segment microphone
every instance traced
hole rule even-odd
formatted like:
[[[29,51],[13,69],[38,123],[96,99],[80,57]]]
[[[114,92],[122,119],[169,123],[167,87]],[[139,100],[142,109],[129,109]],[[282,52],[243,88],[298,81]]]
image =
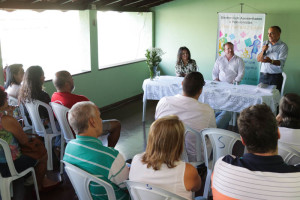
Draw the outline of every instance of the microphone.
[[[269,39],[266,44],[267,48],[269,44]],[[266,51],[268,50],[264,51],[263,56],[265,56],[266,55]]]

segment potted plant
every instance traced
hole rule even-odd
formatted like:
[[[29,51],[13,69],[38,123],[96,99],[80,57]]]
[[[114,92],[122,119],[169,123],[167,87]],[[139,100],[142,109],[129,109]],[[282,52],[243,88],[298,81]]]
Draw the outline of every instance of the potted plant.
[[[159,64],[162,61],[161,56],[165,53],[159,48],[148,48],[146,51],[145,58],[146,56],[146,62],[149,68],[150,74],[150,79],[153,80],[155,78],[157,69]]]

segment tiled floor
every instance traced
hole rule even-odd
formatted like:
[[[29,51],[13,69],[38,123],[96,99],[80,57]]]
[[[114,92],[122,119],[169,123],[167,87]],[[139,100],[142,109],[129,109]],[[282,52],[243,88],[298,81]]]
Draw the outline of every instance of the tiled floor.
[[[102,119],[116,119],[120,120],[122,125],[121,134],[119,141],[115,148],[121,152],[124,155],[125,159],[130,159],[136,154],[144,151],[144,139],[142,119],[142,100],[136,100],[118,107],[109,111],[101,113]],[[41,193],[40,196],[41,200],[70,200],[77,199],[76,195],[72,186],[65,172],[62,176],[63,183],[51,192]],[[146,121],[145,125],[146,133],[148,133],[150,125],[154,120],[155,106],[156,108],[157,101],[148,101],[147,104]],[[49,177],[54,180],[59,180],[58,171],[48,172]],[[26,199],[33,199],[30,191]]]

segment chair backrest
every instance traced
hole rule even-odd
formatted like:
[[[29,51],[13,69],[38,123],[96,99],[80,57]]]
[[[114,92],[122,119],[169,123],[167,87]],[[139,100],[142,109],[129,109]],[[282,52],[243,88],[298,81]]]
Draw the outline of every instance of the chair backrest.
[[[70,140],[75,139],[71,128],[67,119],[67,114],[69,110],[70,109],[62,105],[57,103],[51,102],[50,104],[56,117],[58,121],[62,131],[64,135],[65,141],[68,143]]]
[[[90,182],[92,181],[104,187],[106,191],[109,200],[116,200],[116,198],[113,187],[108,183],[106,181],[102,180],[87,172],[65,161],[60,161],[65,164],[65,171],[66,171],[71,182],[74,188],[79,199],[80,200],[85,200],[92,199],[90,192],[89,187]]]
[[[285,72],[282,72],[283,80],[281,90],[281,98],[284,94],[284,89],[286,81],[287,76]]]
[[[283,158],[284,162],[290,165],[299,164],[300,162],[300,152],[299,152],[291,146],[289,144],[278,141],[278,154]]]
[[[14,106],[19,106],[19,109],[24,122],[25,127],[22,129],[27,130],[32,128],[32,127],[29,123],[27,117],[26,117],[24,108],[23,104],[19,104],[18,99],[14,98],[15,97],[8,96],[8,104]]]
[[[15,168],[12,157],[10,148],[9,147],[8,143],[4,140],[0,138],[0,146],[2,146],[4,152],[5,158],[9,168],[9,170],[11,174],[11,176],[16,176],[18,174]],[[1,173],[0,175],[1,177]]]
[[[59,134],[55,124],[53,112],[51,107],[47,104],[41,101],[37,100],[33,100],[33,101],[25,103],[25,105],[29,114],[33,125],[36,133],[41,136],[42,136],[47,133],[45,129],[44,125],[40,117],[38,108],[41,106],[45,107],[47,109],[50,122],[51,130],[52,128],[52,133],[57,134]]]
[[[204,151],[202,139],[201,132],[198,132],[192,129],[185,125],[185,142],[183,154],[182,156],[182,160],[183,160],[190,163],[192,162],[196,162],[199,164],[204,162],[203,153]]]
[[[186,199],[173,193],[163,189],[149,184],[137,182],[126,180],[125,182],[129,192],[132,200],[184,200]]]
[[[240,135],[234,132],[222,129],[214,128],[210,128],[206,129],[202,129],[202,140],[205,141],[205,138],[207,135],[211,143],[213,151],[213,159],[210,166],[208,160],[210,155],[207,155],[207,147],[206,143],[207,142],[203,142],[204,148],[205,165],[211,170],[213,170],[214,165],[217,160],[218,159],[223,156],[230,154],[232,154],[232,150],[234,145],[237,141],[241,141],[240,136]]]

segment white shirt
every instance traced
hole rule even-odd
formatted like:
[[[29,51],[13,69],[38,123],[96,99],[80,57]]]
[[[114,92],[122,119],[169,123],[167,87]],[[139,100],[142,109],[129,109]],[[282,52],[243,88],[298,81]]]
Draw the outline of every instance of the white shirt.
[[[268,49],[264,57],[268,57],[273,60],[280,60],[280,66],[277,66],[270,63],[262,63],[260,72],[274,74],[282,73],[282,70],[285,64],[288,54],[288,48],[286,44],[280,40],[273,45],[269,42],[268,43]],[[267,41],[265,41],[263,45],[267,45]]]
[[[143,154],[138,154],[133,158],[129,175],[129,180],[150,184],[159,187],[176,194],[183,197],[187,199],[192,199],[192,192],[186,190],[184,183],[184,176],[186,165],[187,164],[181,161],[175,163],[176,167],[172,168],[168,168],[166,164],[162,164],[160,170],[155,170],[151,167],[147,169],[147,165],[141,162],[141,158]]]
[[[198,132],[205,128],[216,128],[216,121],[213,109],[207,104],[202,103],[193,98],[184,96],[179,94],[174,96],[164,97],[159,101],[156,108],[155,119],[170,115],[177,115],[182,122],[186,125]]]
[[[234,80],[239,83],[242,79],[244,75],[245,64],[244,63],[243,59],[235,55],[228,61],[225,55],[220,57],[216,60],[213,70],[212,75],[213,80],[219,78],[220,81],[224,82],[233,83]]]
[[[300,129],[294,129],[283,127],[277,127],[279,128],[280,136],[281,136],[279,140],[279,141],[283,143],[287,143],[300,152]]]
[[[18,98],[20,87],[21,89],[21,85],[13,84],[9,86],[6,90],[6,91],[9,97],[10,96],[11,96],[15,98]]]

